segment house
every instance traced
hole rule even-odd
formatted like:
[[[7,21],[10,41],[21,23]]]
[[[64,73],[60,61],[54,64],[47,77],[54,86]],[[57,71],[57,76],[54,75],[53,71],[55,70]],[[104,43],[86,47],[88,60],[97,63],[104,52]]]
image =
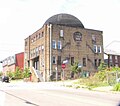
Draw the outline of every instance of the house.
[[[24,52],[22,52],[17,54],[16,54],[12,56],[10,56],[6,58],[2,61],[3,71],[5,74],[7,71],[11,71],[13,72],[17,69],[15,68],[18,67],[22,70],[24,69]]]
[[[108,46],[105,47],[105,53],[108,57],[106,61],[108,65],[108,67],[112,67],[117,66],[115,67],[120,67],[120,46],[119,48],[120,44],[120,41],[115,41],[111,42]]]
[[[89,29],[85,28],[81,21],[76,17],[72,15],[63,13],[59,14],[58,14],[51,16],[53,17],[48,18],[41,28],[36,31],[25,39],[25,52],[24,50],[25,56],[25,67],[34,67],[37,71],[38,69],[40,73],[45,81],[49,81],[51,76],[51,74],[54,78],[58,79],[62,76],[63,77],[64,75],[65,79],[66,79],[70,78],[71,74],[70,67],[72,65],[76,62],[81,66],[82,70],[82,74],[89,75],[94,72],[98,71],[98,67],[103,60],[104,62],[103,42],[103,32],[99,30]],[[67,63],[63,72],[63,70],[61,66],[66,60],[68,62]]]

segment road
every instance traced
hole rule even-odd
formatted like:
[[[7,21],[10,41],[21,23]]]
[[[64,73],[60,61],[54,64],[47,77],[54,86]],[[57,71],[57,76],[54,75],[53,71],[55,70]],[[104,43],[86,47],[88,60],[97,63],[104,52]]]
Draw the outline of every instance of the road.
[[[120,101],[120,93],[114,93],[102,92],[92,91],[80,89],[67,88],[56,85],[56,83],[46,82],[48,83],[26,83],[22,82],[20,83],[0,83],[0,106],[118,106],[118,104]]]

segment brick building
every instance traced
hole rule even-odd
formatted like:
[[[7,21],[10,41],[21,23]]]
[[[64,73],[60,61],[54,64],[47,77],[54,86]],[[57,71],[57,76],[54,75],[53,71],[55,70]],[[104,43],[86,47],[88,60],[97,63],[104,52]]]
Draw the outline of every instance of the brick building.
[[[70,78],[71,71],[70,70],[70,64],[71,66],[74,62],[78,62],[80,66],[81,64],[82,69],[82,73],[87,74],[97,71],[97,69],[100,64],[104,59],[103,54],[103,40],[102,31],[90,29],[85,28],[81,21],[79,19],[72,15],[68,14],[58,14],[49,18],[44,24],[41,28],[25,39],[25,67],[33,67],[37,70],[39,70],[45,81],[49,81],[51,75],[55,75],[54,77],[58,78],[59,77],[63,74],[63,69],[62,71],[61,64],[66,61],[67,61],[66,67],[64,71],[65,78]]]
[[[7,57],[7,58],[2,61],[3,71],[5,74],[7,71],[11,71],[13,72],[17,69],[15,68],[18,67],[23,70],[24,68],[24,52],[22,52],[17,54],[16,54],[12,56]]]
[[[107,56],[106,62],[108,65],[108,67],[120,67],[120,51],[119,44],[120,46],[120,41],[114,41],[110,43],[105,49],[105,53]]]

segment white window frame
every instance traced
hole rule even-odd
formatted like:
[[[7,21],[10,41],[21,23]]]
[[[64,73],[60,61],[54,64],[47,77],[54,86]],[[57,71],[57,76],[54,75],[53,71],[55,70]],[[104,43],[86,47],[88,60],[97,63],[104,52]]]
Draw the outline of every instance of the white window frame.
[[[63,37],[64,35],[63,30],[60,30],[60,37]]]
[[[98,45],[97,48],[97,52],[100,53],[102,52],[101,47],[101,45]]]
[[[54,39],[52,42],[52,48],[56,49],[56,41]]]
[[[93,49],[96,54],[97,52],[97,45],[93,45]]]
[[[62,49],[62,46],[61,41],[58,41],[58,47],[57,45],[58,49]]]
[[[92,35],[92,40],[95,41],[96,41],[96,36],[94,35]]]

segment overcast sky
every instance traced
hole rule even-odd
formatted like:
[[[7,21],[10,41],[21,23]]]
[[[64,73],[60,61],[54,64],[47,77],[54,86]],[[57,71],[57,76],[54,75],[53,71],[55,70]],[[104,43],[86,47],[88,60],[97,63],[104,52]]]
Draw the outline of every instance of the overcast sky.
[[[104,47],[108,45],[110,43],[115,40],[120,41],[120,0],[0,0],[0,60],[2,60],[9,56],[13,55],[17,53],[25,51],[24,50],[24,39],[26,38],[40,28],[41,28],[45,21],[50,17],[56,14],[63,13],[67,13],[76,16],[82,22],[86,29],[87,28],[92,29],[99,30],[103,31]]]

